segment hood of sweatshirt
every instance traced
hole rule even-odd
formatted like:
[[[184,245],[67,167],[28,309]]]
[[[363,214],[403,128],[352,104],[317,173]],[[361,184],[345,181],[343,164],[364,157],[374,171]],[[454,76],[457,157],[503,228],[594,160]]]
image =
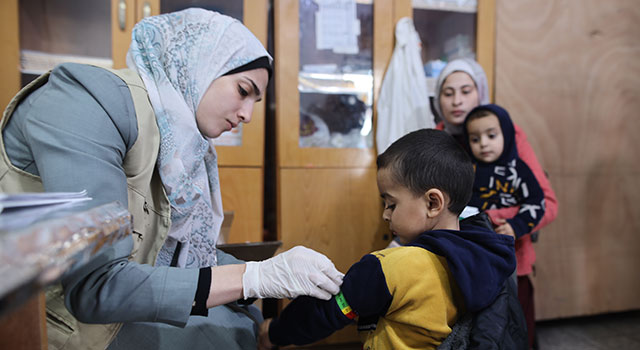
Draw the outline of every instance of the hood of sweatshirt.
[[[492,104],[487,104],[476,107],[471,111],[470,110],[469,115],[478,111],[483,110],[490,112],[496,116],[499,122],[503,138],[503,151],[497,160],[489,164],[479,161],[472,156],[472,160],[476,163],[478,167],[488,167],[492,169],[497,165],[507,165],[514,159],[518,157],[517,148],[515,138],[515,127],[509,114],[505,109],[498,105]],[[464,123],[464,138],[463,140],[466,151],[470,152],[469,136],[467,131],[468,117]]]
[[[460,231],[452,230],[436,230],[424,232],[415,240],[408,245],[413,246],[419,246],[435,254],[445,257],[449,268],[463,296],[467,310],[473,312],[480,310],[492,303],[499,292],[505,280],[512,274],[516,267],[513,237],[498,234],[487,228],[473,225],[461,224]]]

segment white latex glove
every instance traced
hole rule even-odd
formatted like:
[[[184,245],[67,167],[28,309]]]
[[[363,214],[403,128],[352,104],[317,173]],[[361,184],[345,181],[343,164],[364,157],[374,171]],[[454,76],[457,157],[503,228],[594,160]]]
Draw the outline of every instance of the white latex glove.
[[[301,295],[309,295],[321,299],[328,300],[333,295],[338,293],[344,274],[336,270],[334,264],[324,255],[302,246],[297,246],[267,260],[259,262],[246,262],[246,272],[243,275],[243,288],[244,298],[294,298]]]

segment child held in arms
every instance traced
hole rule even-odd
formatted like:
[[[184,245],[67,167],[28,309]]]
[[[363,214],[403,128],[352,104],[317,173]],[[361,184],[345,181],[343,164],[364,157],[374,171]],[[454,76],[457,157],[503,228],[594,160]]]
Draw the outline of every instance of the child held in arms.
[[[473,164],[461,146],[449,135],[443,131],[423,129],[407,134],[392,144],[377,160],[377,184],[384,203],[383,218],[404,246],[385,249],[366,255],[349,269],[344,278],[340,293],[326,301],[308,297],[298,297],[285,308],[279,318],[268,319],[260,326],[260,349],[268,349],[275,345],[306,344],[322,339],[353,322],[357,322],[364,349],[435,349],[451,332],[452,327],[463,312],[483,309],[494,300],[504,282],[515,269],[514,242],[512,237],[499,235],[487,228],[460,224],[458,217],[470,198],[474,177]]]
[[[531,170],[518,156],[515,141],[515,130],[508,112],[500,106],[492,104],[477,106],[470,112],[465,121],[465,139],[475,164],[475,178],[472,197],[468,205],[483,211],[515,206],[520,206],[519,212],[514,217],[494,223],[496,232],[513,237],[517,239],[530,232],[538,224],[545,212],[544,201],[544,194]]]

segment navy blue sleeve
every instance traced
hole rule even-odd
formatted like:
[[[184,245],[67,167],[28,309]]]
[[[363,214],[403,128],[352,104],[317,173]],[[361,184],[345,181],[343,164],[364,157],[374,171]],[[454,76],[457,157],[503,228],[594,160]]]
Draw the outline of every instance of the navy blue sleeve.
[[[512,227],[517,239],[525,234],[530,233],[533,228],[539,223],[545,213],[544,202],[544,194],[538,182],[533,173],[525,163],[518,159],[517,168],[517,172],[522,181],[518,189],[518,195],[520,199],[520,208],[517,215],[507,221]]]
[[[337,303],[335,296],[327,301],[304,296],[295,298],[283,311],[279,318],[274,318],[270,324],[269,336],[272,343],[281,346],[293,344],[298,345],[308,344],[324,338],[354,321],[344,315]],[[372,255],[366,255],[357,263],[350,268],[344,278],[341,290],[347,302],[359,317],[381,316],[385,314],[391,302],[392,298],[387,286],[385,277],[378,258]]]

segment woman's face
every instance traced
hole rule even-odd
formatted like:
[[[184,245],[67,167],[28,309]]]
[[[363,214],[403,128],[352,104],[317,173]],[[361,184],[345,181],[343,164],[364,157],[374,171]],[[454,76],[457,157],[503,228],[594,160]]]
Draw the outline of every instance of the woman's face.
[[[443,82],[439,98],[441,110],[443,114],[443,118],[450,124],[458,126],[462,125],[467,115],[471,110],[479,105],[478,92],[474,81],[466,72],[453,72]]]
[[[216,138],[225,131],[229,131],[242,123],[250,123],[254,104],[262,99],[268,82],[268,71],[263,68],[255,69],[234,74],[222,76],[214,80],[205,93],[196,110],[196,120],[199,131],[207,138]]]

